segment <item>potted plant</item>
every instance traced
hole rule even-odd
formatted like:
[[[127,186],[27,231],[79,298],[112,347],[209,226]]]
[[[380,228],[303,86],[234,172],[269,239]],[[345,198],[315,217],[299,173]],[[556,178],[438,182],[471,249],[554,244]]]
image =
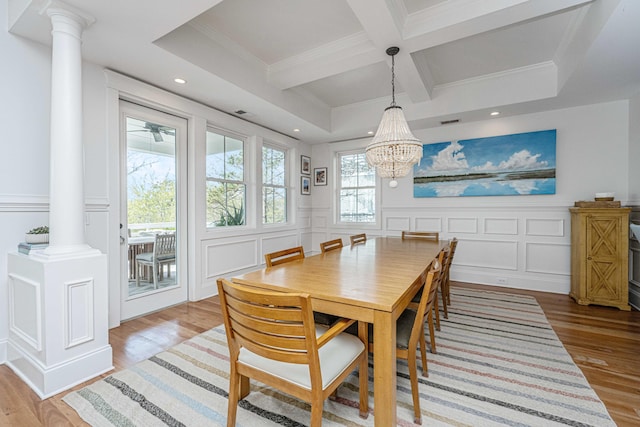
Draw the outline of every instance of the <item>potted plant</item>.
[[[25,241],[28,243],[48,243],[49,239],[49,226],[41,226],[32,229],[28,231],[25,235]]]

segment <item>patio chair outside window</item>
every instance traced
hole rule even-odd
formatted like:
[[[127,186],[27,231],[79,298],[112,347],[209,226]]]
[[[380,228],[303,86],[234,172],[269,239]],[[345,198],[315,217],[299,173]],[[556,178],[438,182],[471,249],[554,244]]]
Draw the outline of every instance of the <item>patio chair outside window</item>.
[[[176,262],[176,237],[175,233],[170,233],[166,234],[156,234],[152,252],[146,252],[136,256],[136,261],[139,268],[143,268],[151,267],[152,269],[154,288],[157,289],[159,280],[162,276],[164,265],[169,265],[167,276],[170,277],[170,265]],[[136,276],[136,285],[139,285],[140,271]]]

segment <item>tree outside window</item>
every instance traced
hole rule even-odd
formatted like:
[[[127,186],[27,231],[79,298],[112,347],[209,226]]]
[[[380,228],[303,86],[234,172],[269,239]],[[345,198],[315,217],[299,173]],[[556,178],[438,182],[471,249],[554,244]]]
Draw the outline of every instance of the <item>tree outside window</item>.
[[[246,224],[245,211],[246,187],[244,171],[244,141],[209,130],[206,135],[206,215],[207,227],[239,226]]]
[[[351,223],[372,223],[376,221],[375,214],[375,169],[369,166],[364,153],[351,153],[349,154],[339,154],[339,165],[340,169],[339,174],[339,221]]]
[[[287,219],[286,213],[287,209],[286,167],[286,152],[269,146],[264,146],[262,154],[263,189],[262,194],[263,216],[263,224],[267,224],[286,223]]]

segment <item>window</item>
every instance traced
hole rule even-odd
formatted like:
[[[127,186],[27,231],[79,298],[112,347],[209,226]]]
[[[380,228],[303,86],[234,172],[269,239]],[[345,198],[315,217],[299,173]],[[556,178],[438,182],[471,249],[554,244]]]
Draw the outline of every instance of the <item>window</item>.
[[[352,153],[348,154],[339,154],[338,159],[339,169],[339,222],[347,222],[372,223],[376,221],[375,214],[375,169],[369,166],[364,153]]]
[[[207,227],[237,226],[245,224],[245,199],[246,187],[244,169],[244,141],[239,139],[224,135],[211,131],[207,131],[206,138],[206,202],[207,210],[206,215]]]
[[[282,150],[267,146],[263,146],[262,158],[263,188],[262,194],[263,216],[263,224],[285,223],[287,219],[286,213],[287,209],[286,166],[285,158],[286,153]]]

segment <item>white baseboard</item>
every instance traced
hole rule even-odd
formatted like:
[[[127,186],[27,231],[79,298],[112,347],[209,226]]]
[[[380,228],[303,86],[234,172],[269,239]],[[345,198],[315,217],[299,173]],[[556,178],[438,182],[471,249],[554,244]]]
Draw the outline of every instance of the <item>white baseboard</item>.
[[[7,347],[7,365],[43,400],[102,374],[112,370],[112,347],[108,345],[74,359],[52,366],[44,366],[37,360],[33,358],[26,352],[22,351],[10,341]]]
[[[451,267],[451,280],[455,281],[509,288],[569,295],[570,288],[570,277],[563,276],[553,277],[532,277],[531,274],[522,275],[517,272],[485,272],[469,270],[465,270],[460,268]]]
[[[5,364],[7,361],[7,354],[8,340],[4,339],[5,340],[0,340],[0,365]]]

